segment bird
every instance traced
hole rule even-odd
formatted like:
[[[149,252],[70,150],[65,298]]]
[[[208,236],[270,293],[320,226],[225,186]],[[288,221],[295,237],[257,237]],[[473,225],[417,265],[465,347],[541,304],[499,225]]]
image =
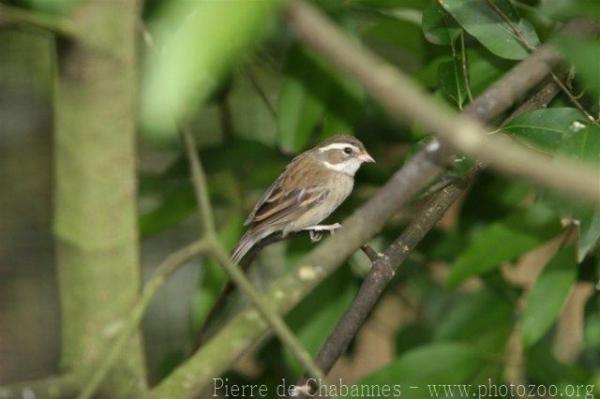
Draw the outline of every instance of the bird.
[[[308,231],[312,241],[319,241],[323,232],[333,233],[343,226],[339,223],[323,225],[318,224],[329,216],[348,196],[353,188],[355,174],[363,163],[375,162],[361,141],[349,134],[337,134],[293,158],[281,174],[265,192],[247,218],[244,225],[249,227],[232,252],[230,261],[237,263],[261,240],[275,233],[281,233],[283,239],[290,233]]]

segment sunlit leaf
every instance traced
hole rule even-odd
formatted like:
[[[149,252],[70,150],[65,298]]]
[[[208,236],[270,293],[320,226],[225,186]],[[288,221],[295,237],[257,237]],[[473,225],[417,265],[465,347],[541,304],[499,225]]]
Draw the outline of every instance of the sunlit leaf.
[[[567,248],[559,251],[545,267],[528,296],[526,306],[522,318],[522,325],[521,330],[523,342],[526,347],[531,346],[544,336],[558,317],[577,275],[577,265],[573,248]]]

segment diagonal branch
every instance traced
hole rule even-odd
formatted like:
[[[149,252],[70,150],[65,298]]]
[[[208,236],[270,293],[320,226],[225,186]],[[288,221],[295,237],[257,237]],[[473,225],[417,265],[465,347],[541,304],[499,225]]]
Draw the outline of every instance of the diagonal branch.
[[[485,126],[471,118],[456,115],[447,108],[435,101],[420,87],[397,69],[387,64],[370,51],[357,45],[313,7],[301,1],[292,0],[288,3],[287,12],[288,21],[298,38],[306,45],[343,72],[360,82],[368,93],[381,105],[391,119],[399,124],[414,122],[435,134],[458,151],[486,163],[491,167],[501,172],[525,178],[532,182],[564,193],[574,198],[587,200],[594,203],[600,203],[600,188],[597,170],[581,163],[566,159],[556,160],[545,156],[516,143],[505,135],[488,135]],[[600,25],[600,21],[592,20],[579,21],[590,29],[597,29]],[[543,47],[548,56],[558,58],[553,50]]]

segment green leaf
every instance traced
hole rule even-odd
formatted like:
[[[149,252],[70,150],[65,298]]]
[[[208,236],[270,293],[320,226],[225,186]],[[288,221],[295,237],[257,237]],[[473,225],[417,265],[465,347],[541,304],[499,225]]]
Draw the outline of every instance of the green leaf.
[[[600,239],[600,210],[596,210],[590,215],[586,215],[586,217],[580,218],[579,236],[577,248],[577,258],[578,262],[582,262],[587,255],[597,244]]]
[[[452,268],[448,277],[447,284],[454,287],[469,277],[490,271],[498,267],[504,262],[512,260],[536,247],[558,231],[559,226],[553,212],[540,205],[536,205],[524,210],[519,210],[504,220],[493,223],[478,233],[471,243],[458,258]]]
[[[465,83],[461,69],[461,66],[457,60],[450,60],[452,61],[445,62],[439,65],[438,73],[439,85],[441,91],[447,99],[461,109],[467,97]]]
[[[537,110],[525,113],[518,116],[508,123],[503,129],[507,133],[522,140],[526,143],[532,144],[539,149],[553,153],[559,150],[567,138],[575,132],[577,128],[585,118],[579,111],[573,108],[551,108]]]
[[[448,343],[436,343],[409,351],[390,363],[390,364],[359,381],[356,385],[363,386],[389,386],[400,390],[376,397],[396,397],[400,396],[417,397],[430,397],[426,384],[455,384],[468,381],[482,365],[484,361],[478,351],[468,344]],[[355,398],[364,397],[357,393],[342,396],[348,398]],[[418,387],[411,390],[410,386]]]
[[[425,38],[431,43],[441,45],[450,45],[459,34],[460,30],[450,16],[440,6],[435,0],[430,0],[429,4],[424,8],[422,16],[422,27]]]
[[[558,317],[577,275],[577,265],[573,247],[560,250],[546,266],[536,282],[528,296],[522,319],[522,326],[521,330],[524,347],[529,347],[537,342],[550,328]]]
[[[280,1],[275,0],[253,1],[238,0],[226,1],[202,1],[177,1],[169,2],[159,21],[152,28],[156,43],[156,51],[149,51],[145,64],[142,86],[141,120],[144,127],[143,132],[153,139],[162,140],[174,138],[177,124],[193,109],[206,100],[224,76],[264,34],[266,30],[275,20],[275,12]]]
[[[564,53],[567,58],[576,68],[576,77],[581,76],[583,80],[596,96],[600,96],[600,37],[593,40],[589,40],[575,39],[567,37],[560,37],[557,41],[560,50]]]
[[[330,77],[311,57],[298,46],[294,46],[289,51],[284,70],[284,77],[280,91],[277,118],[280,145],[284,151],[295,153],[304,149],[308,143],[311,135],[322,118],[331,88]]]
[[[501,351],[512,327],[513,307],[505,298],[486,289],[477,292],[467,294],[447,312],[441,323],[436,330],[436,339],[445,341],[456,340],[462,340],[468,343],[476,344],[480,341],[486,341],[490,335],[498,336],[499,340],[495,338],[493,347],[485,348],[489,351]]]
[[[195,210],[197,205],[192,188],[187,184],[176,187],[172,187],[168,195],[165,196],[158,207],[142,214],[139,219],[139,224],[140,236],[145,237],[150,236],[172,227],[176,225]]]
[[[482,93],[501,76],[512,67],[512,62],[496,57],[480,46],[468,47],[466,52],[470,87],[473,95],[478,96]]]
[[[449,12],[464,29],[490,51],[500,57],[515,60],[522,59],[528,55],[527,48],[521,43],[508,24],[485,0],[438,0],[445,10]],[[493,0],[495,4],[520,32],[530,46],[535,48],[539,43],[539,39],[533,27],[525,20],[520,18],[513,6],[506,0]]]
[[[377,18],[363,29],[361,37],[362,41],[391,63],[398,65],[405,71],[415,71],[419,69],[425,55],[425,43],[421,27],[413,21],[409,21],[394,14],[389,14]]]
[[[560,19],[572,18],[578,16],[600,16],[600,3],[596,0],[540,0],[537,9],[542,13],[552,18],[562,18]]]

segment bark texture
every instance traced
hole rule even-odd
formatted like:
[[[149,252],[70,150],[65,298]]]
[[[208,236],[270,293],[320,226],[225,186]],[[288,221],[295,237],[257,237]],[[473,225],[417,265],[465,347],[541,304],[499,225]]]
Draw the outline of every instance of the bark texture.
[[[78,40],[62,45],[56,88],[55,139],[54,143],[55,165],[54,225],[62,312],[62,368],[86,373],[107,350],[107,344],[118,332],[139,294],[140,275],[137,224],[135,161],[136,69],[135,28],[139,10],[137,1],[89,0],[81,2],[72,14],[78,33]],[[141,396],[146,387],[143,354],[140,336],[135,334],[122,357],[100,390],[110,398],[135,398]]]

